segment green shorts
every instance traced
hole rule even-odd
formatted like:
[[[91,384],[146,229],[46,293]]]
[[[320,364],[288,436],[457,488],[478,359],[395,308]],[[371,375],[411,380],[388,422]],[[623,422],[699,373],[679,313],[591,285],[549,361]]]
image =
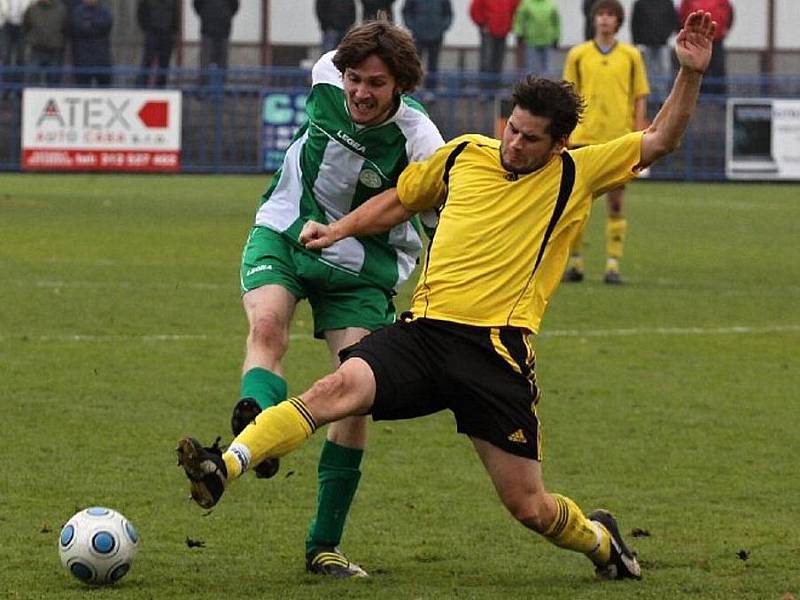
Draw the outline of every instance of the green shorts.
[[[392,301],[393,291],[383,289],[348,272],[325,264],[315,256],[302,250],[279,233],[265,227],[256,226],[251,231],[243,251],[240,276],[242,294],[265,285],[281,285],[299,300],[307,298],[311,306],[314,323],[314,336],[321,340],[325,331],[356,327],[374,331],[393,322],[397,315]]]

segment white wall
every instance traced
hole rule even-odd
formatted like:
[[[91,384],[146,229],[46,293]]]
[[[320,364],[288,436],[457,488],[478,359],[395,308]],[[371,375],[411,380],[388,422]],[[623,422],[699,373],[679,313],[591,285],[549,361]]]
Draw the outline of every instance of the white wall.
[[[278,44],[315,44],[319,42],[319,32],[314,10],[314,0],[270,0],[270,34],[272,42]],[[760,49],[766,47],[767,31],[767,2],[763,0],[734,0],[736,20],[727,42],[728,47],[752,49]],[[776,46],[782,49],[800,49],[800,0],[775,0],[776,10]],[[234,19],[232,36],[235,41],[256,42],[261,38],[261,0],[241,0],[241,9]],[[478,46],[478,34],[468,15],[469,0],[452,0],[455,16],[453,25],[446,35],[444,44],[456,46]],[[583,18],[581,10],[582,0],[555,0],[561,11],[562,27],[562,45],[572,45],[582,40]],[[192,9],[190,0],[184,0],[184,29],[187,40],[197,40],[199,36],[198,20]],[[631,41],[627,22],[621,33],[621,39]],[[398,18],[404,0],[395,0],[395,13]],[[621,0],[628,15],[634,0]]]

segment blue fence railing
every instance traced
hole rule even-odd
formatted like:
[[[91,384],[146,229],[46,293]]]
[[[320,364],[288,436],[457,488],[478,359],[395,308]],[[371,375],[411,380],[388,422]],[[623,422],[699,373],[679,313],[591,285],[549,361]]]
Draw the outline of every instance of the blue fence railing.
[[[160,75],[166,78],[166,88],[182,91],[182,168],[183,172],[252,173],[265,171],[262,145],[263,97],[270,93],[303,94],[310,82],[310,71],[303,69],[277,67],[220,70],[174,69],[160,73],[155,71],[144,73],[133,67],[117,67],[110,69],[38,68],[0,67],[0,170],[20,170],[21,99],[23,88],[32,86],[75,87],[88,82],[114,88],[139,88],[154,84]],[[725,175],[725,110],[727,97],[800,98],[800,76],[787,77],[746,76],[730,77],[723,81],[708,81],[715,93],[702,94],[697,111],[681,148],[651,169],[651,178],[678,180],[722,180]],[[497,78],[469,71],[442,71],[415,95],[423,102],[446,140],[467,132],[494,135],[499,108],[520,73],[508,72]],[[649,115],[653,116],[665,96],[657,91],[649,99]],[[651,84],[654,90],[667,90],[671,81],[654,80]]]

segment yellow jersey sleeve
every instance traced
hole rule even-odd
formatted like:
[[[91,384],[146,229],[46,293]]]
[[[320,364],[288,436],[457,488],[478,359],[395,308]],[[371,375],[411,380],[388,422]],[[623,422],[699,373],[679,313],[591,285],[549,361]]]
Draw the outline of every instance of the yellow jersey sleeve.
[[[424,161],[410,163],[404,170],[398,179],[397,190],[400,202],[408,210],[417,212],[437,207],[443,202],[447,192],[447,184],[444,179],[448,160],[460,145],[468,141],[468,136],[462,136],[449,142],[440,148]]]
[[[609,142],[582,147],[570,152],[576,163],[576,169],[582,179],[585,186],[595,196],[600,195],[633,179],[638,176],[638,166],[641,160],[641,147],[643,132],[633,132]]]
[[[577,85],[578,80],[577,65],[577,56],[579,52],[579,47],[575,46],[568,53],[565,60],[562,79],[566,80]]]

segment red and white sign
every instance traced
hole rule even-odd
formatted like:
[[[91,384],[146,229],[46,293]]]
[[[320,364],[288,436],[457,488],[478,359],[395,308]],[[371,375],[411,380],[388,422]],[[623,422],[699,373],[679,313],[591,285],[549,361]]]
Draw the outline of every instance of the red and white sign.
[[[173,172],[180,170],[181,140],[181,93],[177,91],[165,91],[110,89],[105,90],[26,88],[23,93],[22,144],[22,169],[27,170],[64,171],[150,171]]]

